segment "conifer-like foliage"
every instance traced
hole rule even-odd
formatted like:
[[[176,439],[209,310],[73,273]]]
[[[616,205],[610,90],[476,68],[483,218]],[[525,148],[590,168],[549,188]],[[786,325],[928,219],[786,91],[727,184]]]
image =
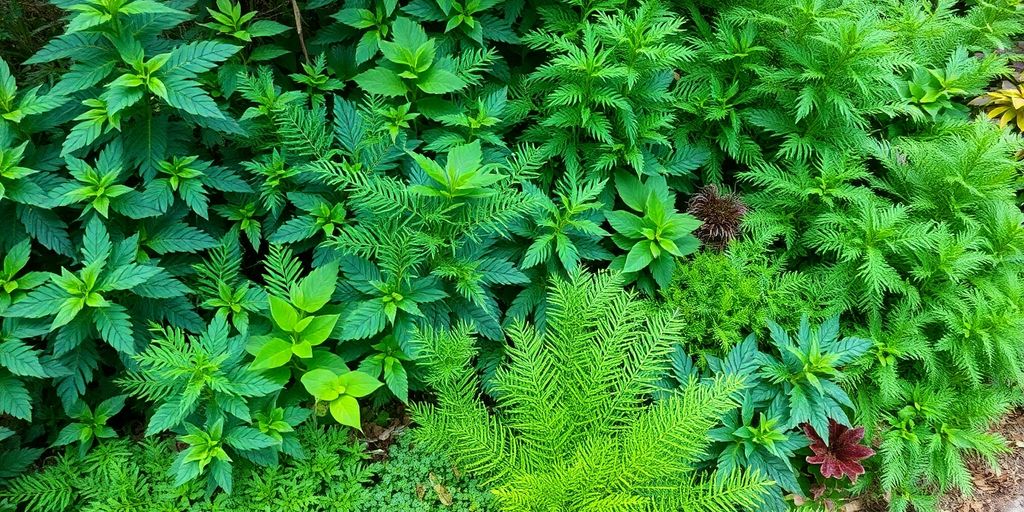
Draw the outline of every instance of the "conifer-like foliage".
[[[521,323],[510,328],[509,362],[499,367],[488,392],[497,403],[493,414],[480,402],[483,391],[471,364],[476,352],[469,328],[423,334],[421,344],[428,371],[427,381],[438,391],[438,405],[420,404],[413,411],[420,426],[417,438],[433,447],[447,451],[460,466],[495,481],[498,504],[505,510],[732,510],[737,506],[755,507],[769,480],[756,473],[734,472],[720,477],[694,478],[694,466],[707,442],[707,433],[724,413],[736,406],[732,395],[744,385],[736,377],[724,377],[706,385],[695,381],[651,406],[647,401],[658,375],[669,367],[668,350],[677,339],[681,319],[656,313],[622,288],[622,277],[614,274],[592,274],[576,271],[566,281],[556,280],[549,290],[546,328],[540,329]]]

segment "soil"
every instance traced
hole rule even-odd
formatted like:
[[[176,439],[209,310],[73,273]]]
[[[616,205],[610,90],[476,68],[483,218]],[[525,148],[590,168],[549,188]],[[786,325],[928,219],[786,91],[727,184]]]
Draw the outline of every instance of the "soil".
[[[999,468],[996,472],[983,461],[971,461],[970,465],[975,489],[973,495],[969,497],[953,495],[947,497],[939,504],[939,510],[947,512],[1024,512],[1024,408],[1007,416],[994,430],[1004,436],[1011,451],[999,457]]]
[[[974,491],[971,496],[962,496],[956,493],[948,495],[941,500],[937,508],[941,512],[1024,512],[1024,409],[1019,409],[1006,417],[991,430],[1000,434],[1006,439],[1010,452],[998,457],[999,469],[994,471],[984,460],[970,460],[968,465],[973,477]],[[845,504],[841,509],[842,512],[884,512],[889,509],[883,500],[871,500],[861,497]]]

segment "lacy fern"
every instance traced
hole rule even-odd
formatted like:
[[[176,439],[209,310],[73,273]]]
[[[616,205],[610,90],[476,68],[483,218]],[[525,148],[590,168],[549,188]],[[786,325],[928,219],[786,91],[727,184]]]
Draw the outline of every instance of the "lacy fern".
[[[722,378],[708,385],[693,383],[652,406],[645,403],[659,374],[667,368],[669,347],[678,338],[679,319],[652,313],[649,307],[622,290],[622,277],[613,274],[590,275],[576,271],[565,281],[556,281],[550,289],[547,327],[542,331],[521,322],[510,329],[509,362],[498,369],[490,391],[503,415],[493,416],[482,403],[480,385],[471,363],[476,351],[468,328],[423,334],[421,355],[429,367],[427,381],[438,391],[438,405],[418,404],[414,407],[420,441],[448,452],[459,465],[496,483],[497,503],[507,510],[582,510],[594,507],[611,510],[729,510],[758,503],[768,481],[755,473],[736,472],[719,479],[695,477],[693,467],[706,442],[706,434],[722,414],[735,406],[732,396],[743,384],[734,378]]]

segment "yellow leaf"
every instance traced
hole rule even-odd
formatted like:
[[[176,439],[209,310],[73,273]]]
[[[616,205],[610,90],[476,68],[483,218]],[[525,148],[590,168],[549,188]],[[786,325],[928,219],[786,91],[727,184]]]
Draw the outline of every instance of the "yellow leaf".
[[[1003,115],[1000,119],[999,123],[1000,127],[1004,127],[1016,117],[1016,112],[1012,110],[1008,109]]]

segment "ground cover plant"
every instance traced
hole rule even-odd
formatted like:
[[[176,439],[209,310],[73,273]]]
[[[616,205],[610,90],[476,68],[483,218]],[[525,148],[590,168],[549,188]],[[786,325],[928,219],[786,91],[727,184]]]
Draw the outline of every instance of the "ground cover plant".
[[[0,510],[545,510],[636,511],[836,510],[849,500],[877,510],[929,511],[948,493],[970,494],[977,461],[995,466],[1009,444],[991,427],[1020,404],[1024,382],[1024,196],[1021,81],[1024,8],[1018,1],[804,0],[29,0],[15,3],[0,23],[0,454]]]

